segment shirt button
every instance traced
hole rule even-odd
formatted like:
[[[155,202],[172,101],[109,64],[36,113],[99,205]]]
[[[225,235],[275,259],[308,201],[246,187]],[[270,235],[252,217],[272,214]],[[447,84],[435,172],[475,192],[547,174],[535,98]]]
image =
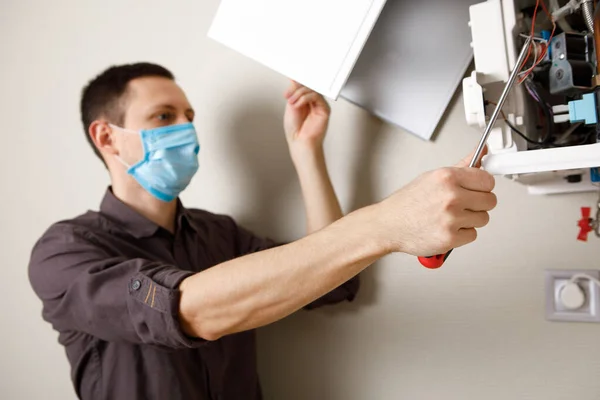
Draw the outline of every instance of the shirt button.
[[[132,289],[135,290],[139,290],[141,287],[141,282],[138,280],[134,280],[136,281],[133,281],[132,285]]]

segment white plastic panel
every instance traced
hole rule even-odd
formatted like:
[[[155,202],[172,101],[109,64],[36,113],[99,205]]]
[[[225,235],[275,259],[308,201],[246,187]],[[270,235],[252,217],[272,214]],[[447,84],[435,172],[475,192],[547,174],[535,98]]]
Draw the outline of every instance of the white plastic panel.
[[[512,153],[494,154],[486,156],[482,161],[483,168],[492,174],[497,175],[510,175],[573,169],[590,168],[600,166],[600,143],[586,145],[546,149],[522,151]]]
[[[465,114],[468,125],[478,126],[480,128],[485,128],[486,124],[486,118],[484,104],[483,89],[477,77],[477,72],[473,71],[470,77],[464,78],[462,85]]]
[[[545,172],[541,172],[529,174],[514,175],[512,179],[527,186],[528,192],[533,195],[549,195],[567,193],[577,193],[582,192],[597,191],[599,187],[597,183],[592,182],[590,169],[578,169],[576,170],[566,170]],[[578,182],[568,182],[567,176],[579,175],[582,179]]]
[[[482,75],[480,82],[483,84],[495,82],[503,82],[507,81],[510,73],[507,57],[505,38],[505,30],[501,4],[501,0],[490,0],[486,2],[474,5],[469,8],[472,39],[472,45],[474,53],[475,66],[476,72]]]
[[[532,195],[548,195],[568,193],[577,193],[594,191],[598,191],[598,185],[592,183],[589,177],[589,174],[583,174],[583,181],[576,183],[571,183],[564,179],[556,179],[552,181],[528,186],[528,192]]]
[[[332,99],[336,99],[349,76],[376,21],[384,5],[387,0],[326,0],[222,0],[219,8],[208,34],[212,38],[231,48],[300,83]]]

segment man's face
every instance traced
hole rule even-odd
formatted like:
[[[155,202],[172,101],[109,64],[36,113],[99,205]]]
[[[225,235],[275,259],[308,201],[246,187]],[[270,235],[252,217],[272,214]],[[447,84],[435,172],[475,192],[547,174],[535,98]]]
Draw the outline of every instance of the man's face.
[[[165,126],[192,122],[194,118],[194,112],[182,89],[172,80],[160,77],[146,77],[133,80],[129,83],[127,92],[124,99],[124,119],[123,128],[137,131]],[[114,129],[115,139],[118,144],[120,155],[131,166],[143,158],[143,150],[139,135],[130,134]]]

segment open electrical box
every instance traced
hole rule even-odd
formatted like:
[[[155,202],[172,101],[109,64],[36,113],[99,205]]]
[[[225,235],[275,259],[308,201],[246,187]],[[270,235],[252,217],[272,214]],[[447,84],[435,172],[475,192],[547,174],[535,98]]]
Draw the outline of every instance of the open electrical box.
[[[514,86],[503,108],[502,116],[495,125],[488,143],[490,154],[484,160],[484,168],[492,174],[506,176],[526,185],[531,194],[569,193],[598,190],[597,168],[600,164],[600,79],[598,58],[600,43],[600,13],[593,0],[490,0],[470,7],[470,22],[475,68],[471,75],[463,80],[463,94],[467,123],[472,126],[484,127],[516,60],[516,56],[527,37],[533,36],[534,44],[530,49],[528,60],[519,76],[519,84]]]

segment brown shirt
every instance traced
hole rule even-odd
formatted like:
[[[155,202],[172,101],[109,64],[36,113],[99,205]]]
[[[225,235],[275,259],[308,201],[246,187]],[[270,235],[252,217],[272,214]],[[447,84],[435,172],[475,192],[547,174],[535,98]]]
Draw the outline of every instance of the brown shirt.
[[[33,249],[29,270],[31,284],[43,303],[43,316],[59,333],[59,342],[63,345],[72,368],[71,378],[78,396],[83,399],[172,400],[252,400],[261,398],[256,366],[255,331],[249,331],[227,336],[212,342],[186,337],[178,324],[179,284],[186,277],[231,259],[272,247],[274,242],[256,236],[236,224],[230,217],[178,206],[176,233],[172,234],[142,216],[120,201],[108,189],[98,212],[89,212],[73,219],[56,223],[42,236]],[[308,306],[312,308],[354,298],[359,286],[358,276]]]

